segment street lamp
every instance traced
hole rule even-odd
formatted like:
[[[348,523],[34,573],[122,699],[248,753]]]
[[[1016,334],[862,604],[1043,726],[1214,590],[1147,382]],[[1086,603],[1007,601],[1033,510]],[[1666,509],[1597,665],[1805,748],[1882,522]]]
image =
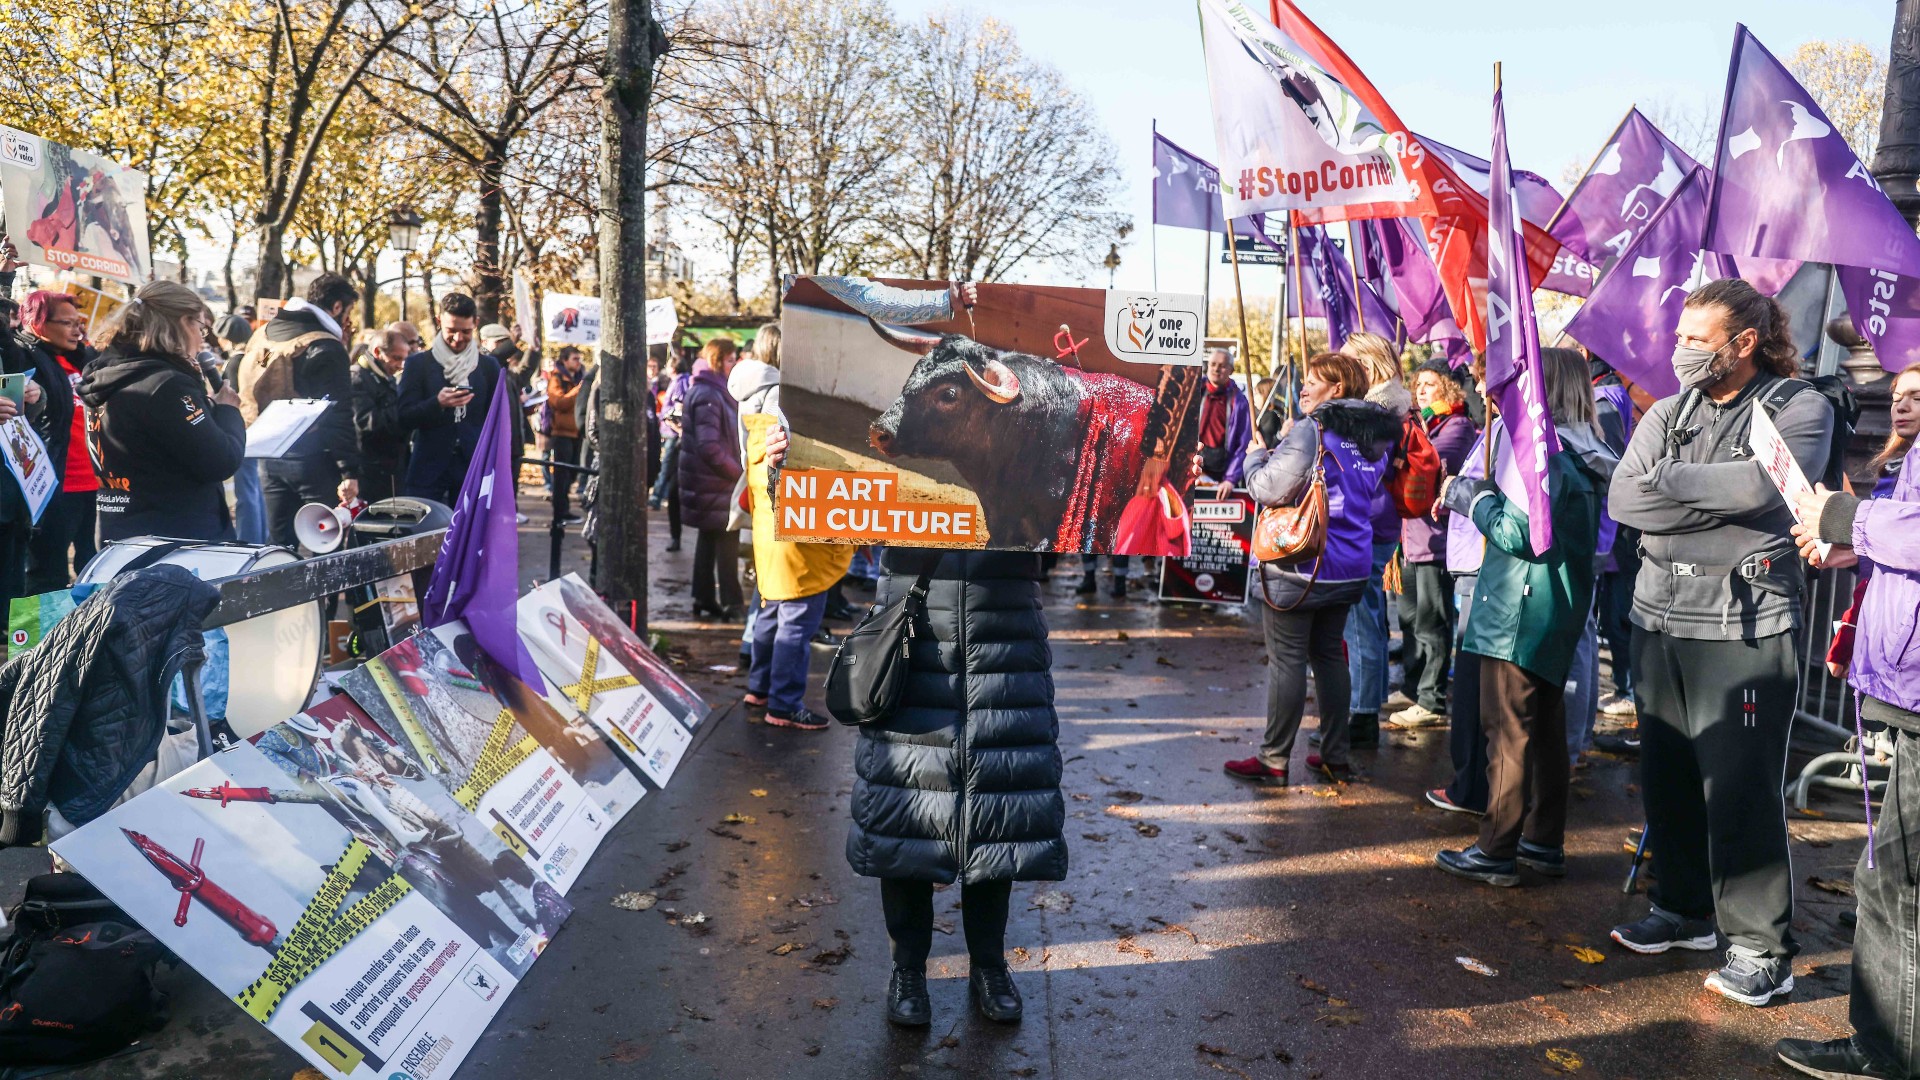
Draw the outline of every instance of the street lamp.
[[[401,286],[400,309],[401,320],[408,322],[407,256],[416,248],[421,227],[425,220],[410,207],[403,205],[392,212],[388,219],[390,247],[400,253],[400,282]]]

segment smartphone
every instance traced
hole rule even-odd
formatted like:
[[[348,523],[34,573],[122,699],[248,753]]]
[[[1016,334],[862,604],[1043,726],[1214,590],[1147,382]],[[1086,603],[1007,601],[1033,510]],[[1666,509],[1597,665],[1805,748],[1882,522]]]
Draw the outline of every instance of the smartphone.
[[[24,372],[14,374],[0,374],[0,396],[4,396],[13,401],[17,411],[24,412],[26,405],[24,397],[25,386],[28,377]]]

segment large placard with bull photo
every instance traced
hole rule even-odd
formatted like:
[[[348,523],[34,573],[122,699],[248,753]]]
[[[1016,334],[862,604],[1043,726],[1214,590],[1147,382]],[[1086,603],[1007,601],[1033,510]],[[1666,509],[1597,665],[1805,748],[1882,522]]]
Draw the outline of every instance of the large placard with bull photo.
[[[784,294],[781,403],[793,435],[785,467],[772,478],[776,536],[781,540],[1177,556],[1189,551],[1187,496],[1198,438],[1204,331],[1199,296],[1120,290],[845,277],[798,277]]]
[[[4,211],[6,233],[24,260],[43,266],[101,276],[136,285],[152,277],[146,202],[147,174],[108,157],[48,140],[10,127],[0,126],[0,210]]]

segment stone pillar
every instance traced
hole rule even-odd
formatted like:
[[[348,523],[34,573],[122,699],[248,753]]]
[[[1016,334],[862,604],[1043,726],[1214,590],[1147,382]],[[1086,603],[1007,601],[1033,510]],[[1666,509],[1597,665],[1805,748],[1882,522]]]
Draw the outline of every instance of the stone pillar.
[[[1870,170],[1910,223],[1920,221],[1920,0],[1896,0],[1889,56],[1889,65],[1878,147]]]

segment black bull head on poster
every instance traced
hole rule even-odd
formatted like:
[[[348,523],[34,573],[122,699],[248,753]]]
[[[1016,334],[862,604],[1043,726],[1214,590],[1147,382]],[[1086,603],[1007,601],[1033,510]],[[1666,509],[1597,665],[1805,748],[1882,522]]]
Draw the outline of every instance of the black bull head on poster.
[[[1172,453],[1165,436],[1171,419],[1190,454],[1198,430],[1193,415],[1172,416],[1166,384],[1198,380],[1197,368],[1164,368],[1161,394],[1119,375],[1071,371],[1048,359],[994,348],[959,334],[932,336],[868,320],[882,339],[919,357],[896,399],[870,426],[869,442],[883,457],[927,457],[950,462],[978,498],[994,548],[1060,551],[1067,537],[1079,539],[1072,547],[1109,550],[1123,509],[1139,484],[1145,460],[1159,450]],[[1090,476],[1097,479],[1098,495],[1082,489]]]

